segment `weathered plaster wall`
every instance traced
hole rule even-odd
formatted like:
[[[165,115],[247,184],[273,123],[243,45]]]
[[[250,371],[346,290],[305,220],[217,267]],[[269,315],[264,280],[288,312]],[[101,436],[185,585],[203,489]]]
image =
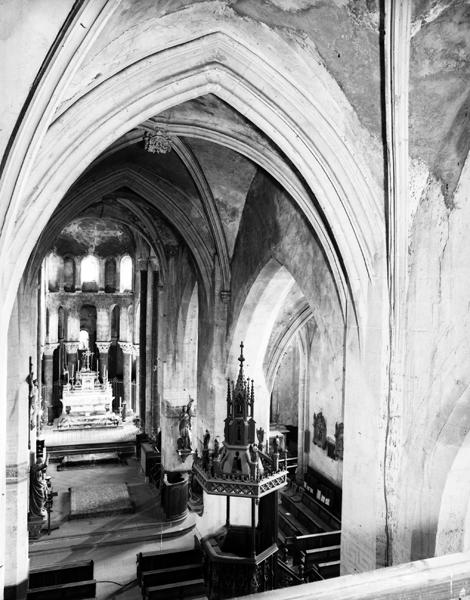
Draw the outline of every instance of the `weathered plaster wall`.
[[[408,533],[402,541],[402,552],[405,557],[411,547],[411,559],[434,555],[436,530],[440,511],[452,511],[452,506],[440,506],[446,479],[454,459],[470,427],[470,410],[468,357],[470,349],[470,262],[470,243],[468,232],[470,225],[470,207],[468,200],[470,189],[470,162],[467,158],[451,207],[447,205],[440,181],[430,175],[422,192],[410,235],[410,270],[408,298],[407,367],[406,413],[402,415],[404,442],[408,450],[401,463],[402,478],[408,482],[401,492],[403,511],[402,530]],[[452,549],[452,538],[458,546],[463,527],[447,534],[446,550]]]
[[[452,2],[446,1],[413,3],[415,11],[412,33],[410,65],[410,155],[425,162],[433,175],[441,183],[443,196],[447,205],[452,206],[454,193],[470,147],[470,43],[469,38],[470,7],[466,1],[457,0]]]
[[[297,343],[293,342],[289,347],[285,353],[276,375],[272,392],[271,408],[272,416],[272,421],[287,425],[298,426],[299,383],[299,351]]]
[[[310,442],[308,460],[308,465],[321,472],[340,487],[342,486],[342,461],[337,461],[328,457],[326,451],[313,443],[313,428],[314,414],[322,413],[325,419],[327,428],[327,436],[333,443],[335,439],[335,424],[343,421],[343,395],[344,385],[343,362],[344,358],[342,345],[332,346],[327,331],[317,329],[314,334],[311,350],[311,358],[309,366],[310,372],[309,382],[310,390],[308,413],[310,417],[309,428],[310,432]]]

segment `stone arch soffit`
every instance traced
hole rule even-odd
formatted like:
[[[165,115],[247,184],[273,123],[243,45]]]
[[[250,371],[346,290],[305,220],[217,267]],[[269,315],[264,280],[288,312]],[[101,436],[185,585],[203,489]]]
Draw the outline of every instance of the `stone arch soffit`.
[[[314,316],[311,307],[306,303],[299,308],[299,309],[285,329],[281,331],[272,344],[268,351],[265,364],[266,381],[268,389],[271,393],[273,387],[277,372],[282,360],[284,354],[287,350],[292,341],[297,334]]]
[[[315,194],[338,242],[354,298],[360,299],[365,292],[372,271],[373,257],[381,243],[381,222],[370,177],[364,175],[368,170],[365,165],[358,166],[358,155],[354,155],[336,132],[334,125],[321,110],[266,61],[242,44],[222,33],[216,32],[158,53],[127,67],[82,96],[54,121],[43,140],[43,147],[48,148],[48,152],[39,153],[31,175],[28,193],[29,203],[19,217],[8,247],[11,252],[18,250],[10,242],[15,239],[31,240],[18,255],[24,265],[38,235],[54,208],[51,198],[61,197],[89,163],[113,141],[154,114],[193,98],[210,93],[216,94],[250,120],[275,142],[296,166]],[[307,204],[300,207],[310,222],[316,221],[311,206]],[[34,206],[39,217],[33,226],[27,218],[28,209]],[[223,54],[223,63],[217,62],[217,49]],[[312,114],[312,119],[305,120],[305,114]]]
[[[262,376],[266,380],[263,366],[271,334],[279,312],[289,292],[295,284],[295,280],[286,268],[274,259],[270,259],[261,269],[249,290],[245,298],[235,322],[231,325],[228,336],[227,377],[232,373],[236,364],[240,349],[240,342],[244,342],[247,372],[256,379]]]
[[[434,517],[437,523],[435,552],[435,556],[456,552],[460,552],[470,548],[469,512],[470,508],[470,474],[468,468],[468,462],[470,458],[470,385],[464,391],[456,402],[451,414],[442,428],[432,453],[431,466],[428,477],[429,481],[429,498],[438,497]]]
[[[82,209],[96,202],[111,190],[115,190],[125,186],[142,197],[156,208],[167,220],[173,224],[180,234],[186,241],[195,259],[207,297],[210,298],[212,262],[211,250],[207,247],[202,237],[192,222],[173,195],[166,194],[158,185],[156,181],[141,169],[136,170],[130,165],[94,178],[92,182],[85,183],[75,190],[67,198],[66,206],[79,202]],[[166,265],[166,255],[160,256],[161,252],[156,255]],[[127,207],[135,212],[136,208],[130,202]],[[154,245],[149,242],[150,246]]]

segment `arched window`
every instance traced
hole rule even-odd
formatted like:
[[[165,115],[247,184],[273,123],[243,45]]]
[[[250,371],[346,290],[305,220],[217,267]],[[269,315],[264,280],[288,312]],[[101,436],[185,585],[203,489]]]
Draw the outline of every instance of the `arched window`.
[[[51,292],[55,292],[59,290],[60,270],[61,265],[61,261],[60,257],[53,253],[48,256],[47,264],[48,286],[48,290]]]
[[[116,262],[114,258],[107,258],[105,265],[105,292],[112,293],[116,291]]]
[[[69,292],[75,292],[75,263],[73,259],[69,257],[64,259],[64,291]]]
[[[83,291],[98,291],[99,271],[99,262],[97,258],[93,255],[89,255],[82,259],[81,266],[81,286]]]
[[[87,330],[83,329],[81,329],[79,335],[79,350],[88,350],[89,348],[89,334]]]
[[[133,270],[132,259],[128,254],[122,257],[120,264],[120,292],[132,291],[133,287],[132,283],[133,277]]]

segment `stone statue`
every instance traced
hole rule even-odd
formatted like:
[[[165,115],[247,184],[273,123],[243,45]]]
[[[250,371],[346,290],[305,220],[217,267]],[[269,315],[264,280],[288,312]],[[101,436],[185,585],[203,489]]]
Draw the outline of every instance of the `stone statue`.
[[[215,460],[218,456],[220,451],[220,444],[218,439],[217,436],[214,440],[214,445],[213,456]]]
[[[278,435],[276,435],[273,439],[272,445],[273,447],[273,452],[274,454],[278,454],[280,449],[280,440]]]
[[[327,443],[327,439],[326,421],[321,411],[317,414],[314,414],[314,424],[313,422],[314,430],[313,443],[325,450]]]
[[[263,449],[264,435],[264,430],[262,427],[258,429],[257,428],[256,432],[258,440],[259,446],[262,450]]]
[[[41,458],[37,458],[36,463],[30,468],[30,497],[29,510],[31,515],[45,519],[47,515],[45,508],[47,489],[47,485],[43,475],[48,465],[42,461]]]
[[[34,379],[30,388],[29,400],[30,414],[30,430],[33,430],[36,426],[36,416],[38,397],[38,384],[37,379]]]
[[[344,424],[342,423],[335,423],[335,448],[334,453],[335,459],[339,460],[343,460],[343,446]]]
[[[188,405],[183,407],[181,414],[180,412],[179,431],[180,436],[178,439],[178,450],[187,450],[191,451],[192,448],[191,443],[191,426],[192,408],[192,404],[194,400],[190,398]]]
[[[205,436],[204,434],[203,441],[203,449],[208,451],[210,438],[210,434],[209,430],[206,429]]]

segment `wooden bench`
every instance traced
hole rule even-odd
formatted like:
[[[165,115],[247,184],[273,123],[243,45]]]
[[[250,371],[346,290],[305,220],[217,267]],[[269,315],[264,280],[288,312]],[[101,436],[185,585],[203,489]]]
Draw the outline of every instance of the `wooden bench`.
[[[200,549],[191,549],[184,551],[173,551],[175,550],[160,552],[141,552],[137,554],[137,579],[138,583],[142,588],[142,579],[143,573],[155,570],[161,570],[178,566],[183,566],[196,563],[202,564],[202,554]]]
[[[316,500],[309,494],[305,492],[302,495],[302,503],[316,516],[323,522],[325,526],[324,531],[333,530],[339,530],[341,527],[341,521],[332,513],[321,503]]]
[[[299,523],[295,517],[285,508],[281,506],[279,509],[279,525],[283,532],[289,537],[295,537],[304,535],[306,528]]]
[[[32,588],[27,591],[27,600],[87,600],[96,598],[96,580],[84,581],[65,583],[49,586]]]
[[[197,562],[197,563],[181,565],[148,571],[143,571],[141,576],[142,586],[146,588],[154,586],[158,586],[182,581],[198,579],[202,577],[202,562]]]
[[[312,533],[319,533],[332,529],[317,516],[315,516],[303,502],[297,502],[285,494],[281,494],[281,502],[285,509],[289,512],[302,524],[306,527],[306,531]]]
[[[301,563],[304,568],[304,572],[308,572],[312,566],[316,565],[323,564],[329,561],[339,561],[340,555],[340,545],[335,545],[318,548],[301,551]]]
[[[340,560],[334,560],[318,563],[317,567],[318,571],[324,579],[332,578],[335,577],[339,577],[340,573]]]
[[[301,552],[311,549],[320,548],[327,546],[340,545],[341,541],[341,531],[336,531],[326,532],[304,535],[290,537],[286,539],[286,544],[293,557],[294,564],[299,564],[301,556]]]
[[[206,594],[206,589],[204,579],[198,578],[199,579],[188,580],[180,582],[143,588],[142,593],[144,600],[163,600],[182,599],[199,598]]]
[[[63,584],[93,580],[94,576],[94,560],[80,561],[72,563],[66,563],[58,565],[53,565],[35,569],[31,569],[29,573],[28,589],[41,588]]]

